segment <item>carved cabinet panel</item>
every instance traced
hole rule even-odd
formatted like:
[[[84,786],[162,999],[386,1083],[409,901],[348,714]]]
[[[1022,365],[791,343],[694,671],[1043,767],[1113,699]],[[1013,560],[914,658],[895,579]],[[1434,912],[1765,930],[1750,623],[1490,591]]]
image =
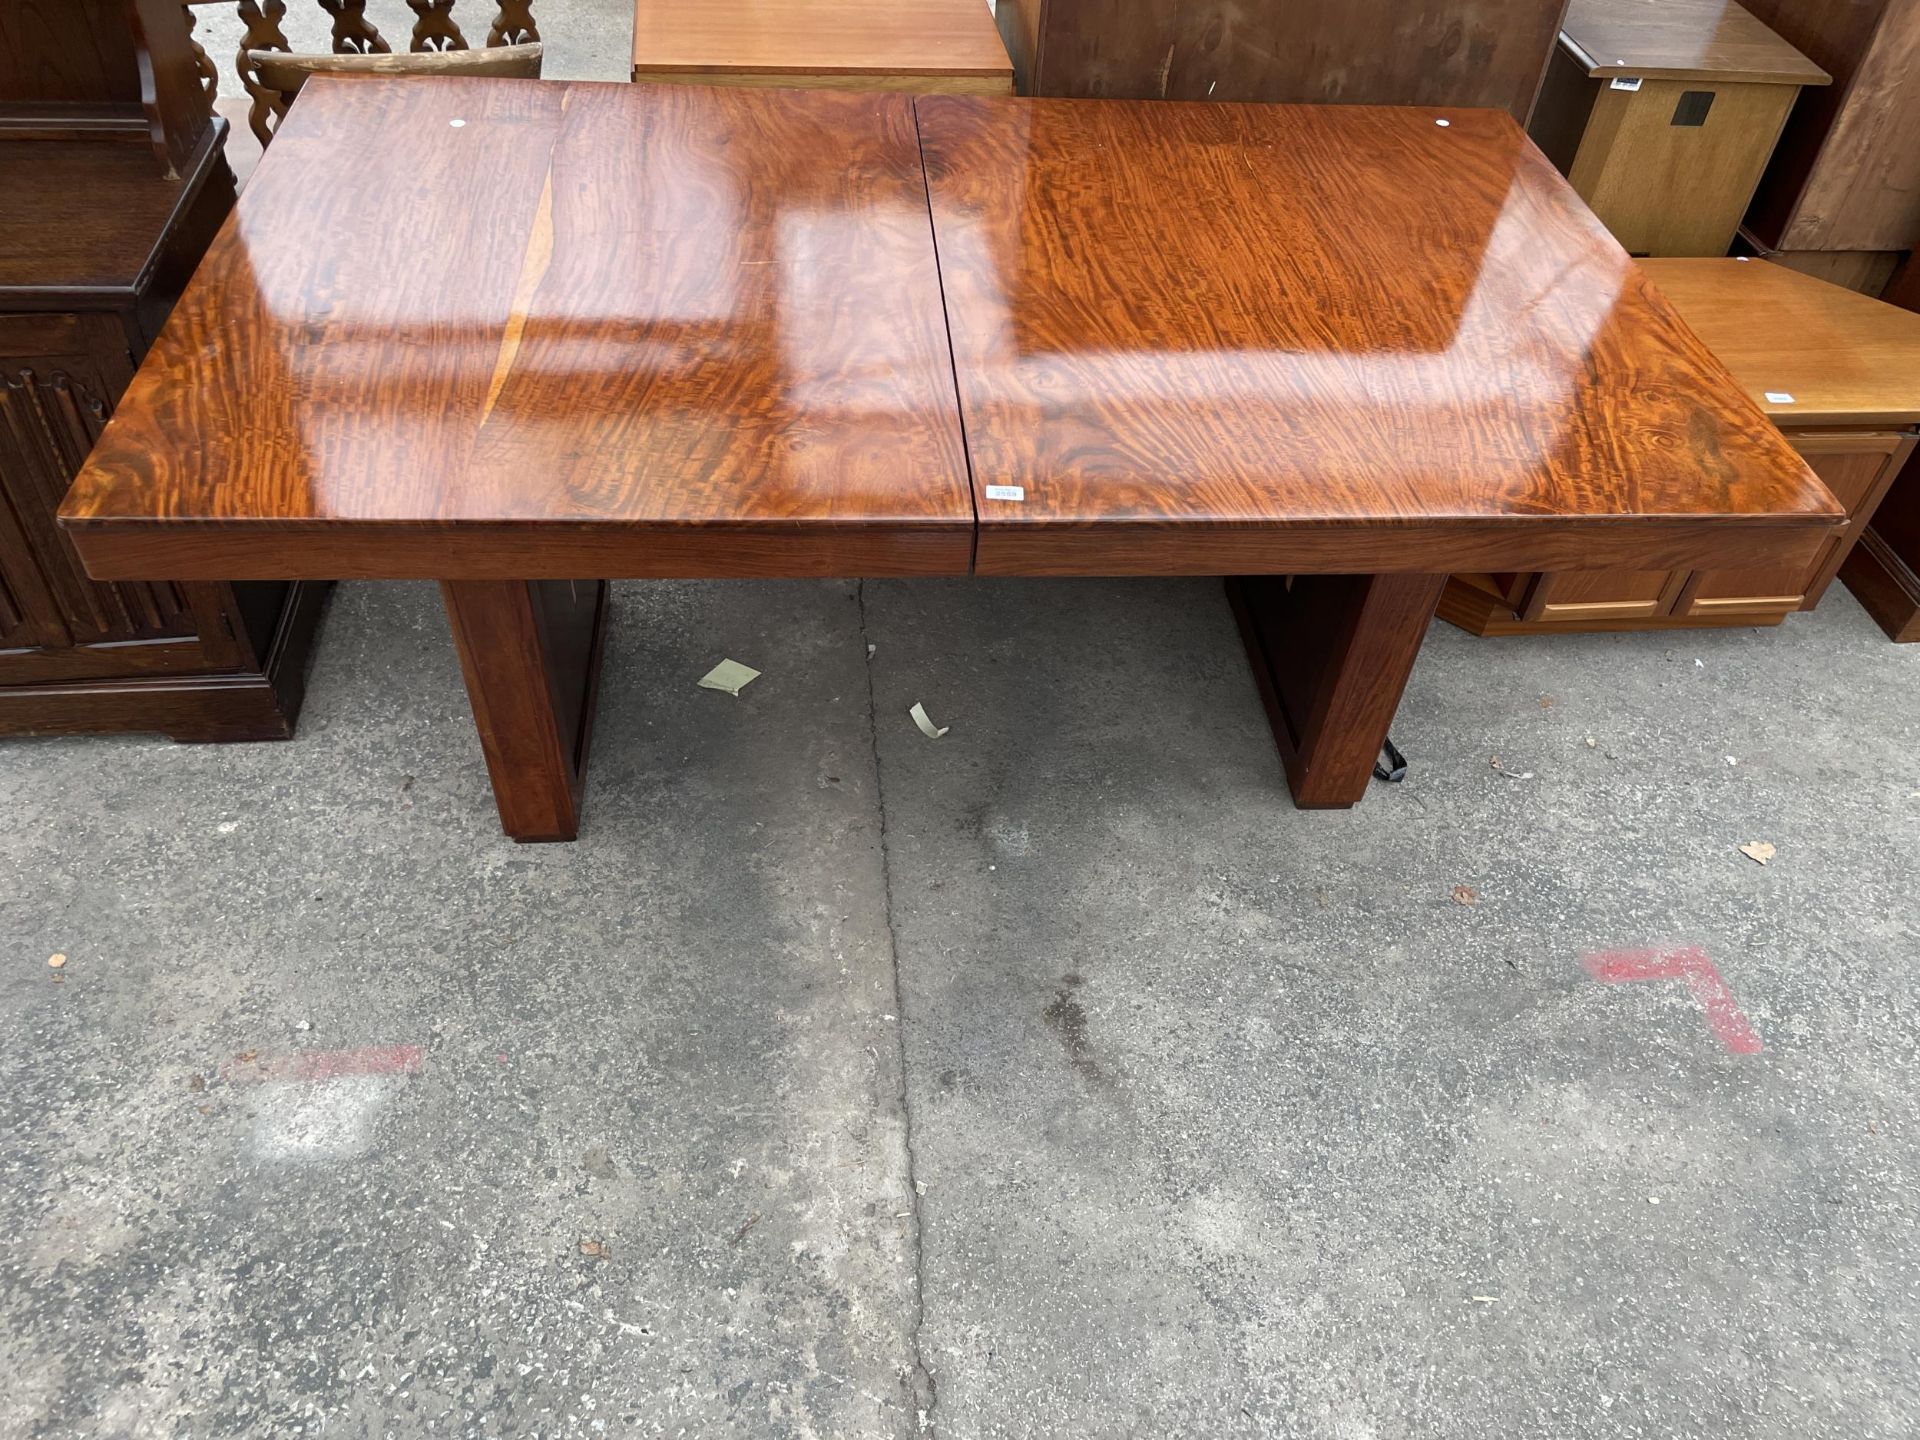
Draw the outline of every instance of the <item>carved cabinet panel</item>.
[[[59,502],[132,374],[132,361],[116,318],[110,315],[0,316],[0,560],[0,646],[9,651],[41,647],[91,647],[87,656],[0,654],[9,677],[139,672],[161,657],[148,647],[163,641],[169,668],[178,668],[184,645],[206,650],[209,666],[228,661],[223,626],[204,644],[188,587],[165,583],[105,583],[91,580],[54,521]]]

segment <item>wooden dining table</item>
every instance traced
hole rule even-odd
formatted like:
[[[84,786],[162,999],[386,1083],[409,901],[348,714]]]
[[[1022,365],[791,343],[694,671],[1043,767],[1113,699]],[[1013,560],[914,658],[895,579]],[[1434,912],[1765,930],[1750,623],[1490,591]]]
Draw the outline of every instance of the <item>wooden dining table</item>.
[[[440,581],[506,833],[524,841],[576,836],[611,578],[1200,575],[1225,577],[1297,804],[1340,808],[1361,799],[1447,573],[1807,561],[1843,520],[1841,507],[1504,112],[1088,101],[485,80],[320,78],[306,88],[73,486],[60,518],[91,573],[103,579],[429,578]]]

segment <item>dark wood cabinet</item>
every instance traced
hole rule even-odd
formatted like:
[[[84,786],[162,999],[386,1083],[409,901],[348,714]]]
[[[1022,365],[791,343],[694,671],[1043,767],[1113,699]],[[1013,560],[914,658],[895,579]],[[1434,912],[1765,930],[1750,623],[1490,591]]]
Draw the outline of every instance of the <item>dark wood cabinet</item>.
[[[1920,0],[1742,0],[1749,11],[1834,77],[1832,87],[1806,93],[1789,119],[1744,222],[1744,232],[1763,253],[1779,252],[1781,261],[1876,294],[1905,252],[1920,244],[1920,148],[1911,139],[1920,111]]]
[[[1022,95],[1316,103],[1410,104],[1504,108],[1523,122],[1531,111],[1567,0],[1289,0],[1001,0],[996,13]]]
[[[182,286],[234,202],[233,181],[220,152],[221,130],[190,70],[190,50],[180,7],[135,0],[9,0],[0,21],[0,252],[0,734],[152,730],[184,740],[284,739],[292,729],[324,586],[283,583],[105,583],[91,580],[54,518],[59,504]]]
[[[1912,465],[1896,479],[1869,526],[1845,558],[1840,573],[1845,584],[1892,640],[1903,643],[1920,643],[1920,470]]]

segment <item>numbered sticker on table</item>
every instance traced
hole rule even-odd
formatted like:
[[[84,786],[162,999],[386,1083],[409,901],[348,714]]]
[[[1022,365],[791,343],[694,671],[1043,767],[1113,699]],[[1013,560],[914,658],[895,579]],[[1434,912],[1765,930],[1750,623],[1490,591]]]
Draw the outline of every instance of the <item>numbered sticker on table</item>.
[[[1025,497],[1024,488],[1020,486],[1002,485],[986,485],[985,490],[986,499],[994,500],[1023,502]]]

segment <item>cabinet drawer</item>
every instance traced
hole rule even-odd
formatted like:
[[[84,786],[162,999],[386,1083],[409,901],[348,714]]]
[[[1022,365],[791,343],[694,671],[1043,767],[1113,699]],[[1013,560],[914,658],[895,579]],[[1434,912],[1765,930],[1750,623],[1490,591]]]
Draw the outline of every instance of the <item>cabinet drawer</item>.
[[[131,354],[126,332],[117,318],[107,314],[66,313],[18,313],[0,315],[0,355],[11,366],[49,357],[121,353],[131,364]]]
[[[1535,622],[1573,624],[1592,621],[1652,618],[1666,615],[1671,610],[1684,576],[1668,571],[1634,571],[1555,572],[1538,576],[1521,612],[1521,619]]]
[[[1808,567],[1769,567],[1698,571],[1688,580],[1675,611],[1677,618],[1702,619],[1717,616],[1750,616],[1772,620],[1816,603],[1882,498],[1898,461],[1904,458],[1913,443],[1910,434],[1898,431],[1806,431],[1787,433],[1809,465],[1847,510],[1848,523]]]

